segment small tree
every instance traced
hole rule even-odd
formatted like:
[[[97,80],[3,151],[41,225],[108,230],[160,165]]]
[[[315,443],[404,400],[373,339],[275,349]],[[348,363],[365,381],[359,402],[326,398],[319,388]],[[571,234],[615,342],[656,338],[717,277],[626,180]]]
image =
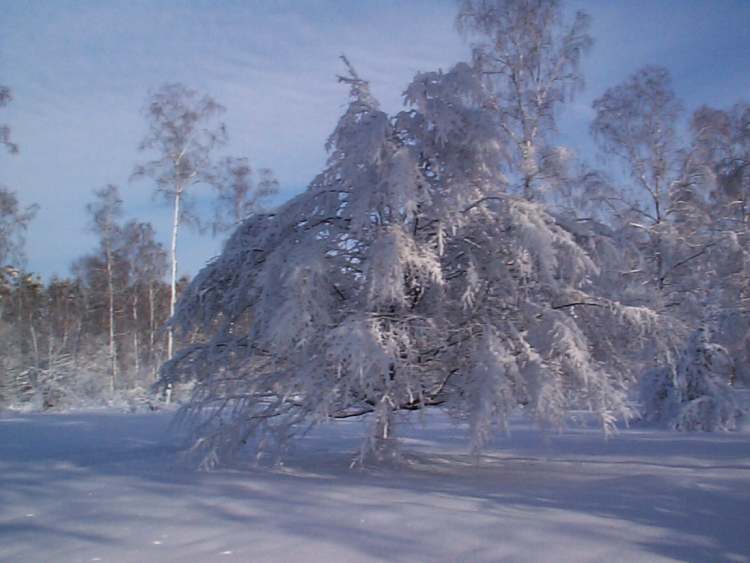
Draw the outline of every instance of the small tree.
[[[154,151],[158,158],[136,166],[133,176],[137,178],[148,177],[156,182],[155,192],[173,206],[170,253],[170,317],[174,312],[177,293],[177,245],[179,229],[183,223],[199,226],[200,222],[194,213],[191,197],[192,188],[201,183],[206,184],[211,175],[213,150],[227,142],[225,125],[217,119],[225,109],[211,98],[181,84],[166,84],[150,95],[144,112],[149,128],[139,148],[143,151]],[[173,353],[173,333],[170,329],[168,333],[167,357],[171,358]]]
[[[270,169],[263,168],[258,171],[258,179],[247,158],[227,157],[220,161],[214,173],[213,182],[218,196],[215,205],[215,214],[212,226],[214,234],[235,229],[240,224],[251,215],[262,210],[262,201],[278,193],[279,184]]]
[[[130,275],[129,304],[135,373],[138,377],[142,368],[141,357],[155,372],[158,361],[156,354],[156,331],[162,321],[157,322],[156,288],[166,272],[167,266],[166,252],[160,243],[155,239],[155,233],[152,224],[130,220],[123,228],[122,253],[128,263]],[[138,312],[145,307],[147,312],[144,319]],[[147,349],[147,353],[143,353],[142,348]]]
[[[116,277],[115,266],[117,259],[116,253],[122,234],[122,228],[117,222],[122,213],[122,203],[117,186],[109,185],[94,192],[96,200],[87,206],[87,210],[92,219],[91,230],[98,235],[106,283],[108,344],[110,376],[110,393],[114,394],[116,385],[118,366],[118,360],[116,320]]]
[[[673,366],[665,366],[648,372],[641,381],[641,395],[644,407],[644,417],[648,420],[663,422],[673,429],[684,431],[703,431],[734,430],[741,412],[731,385],[735,370],[733,360],[725,348],[710,341],[706,329],[700,328],[693,333]]]

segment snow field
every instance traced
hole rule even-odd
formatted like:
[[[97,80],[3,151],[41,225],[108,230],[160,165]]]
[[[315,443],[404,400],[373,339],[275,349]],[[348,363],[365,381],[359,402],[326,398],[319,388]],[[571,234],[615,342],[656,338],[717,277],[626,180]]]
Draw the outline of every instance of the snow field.
[[[523,421],[515,420],[509,437],[496,440],[479,462],[465,454],[465,433],[436,414],[401,429],[404,461],[395,466],[371,469],[348,468],[365,428],[356,420],[333,423],[317,430],[290,451],[282,467],[256,466],[244,460],[232,468],[207,473],[195,472],[182,462],[179,438],[167,433],[171,413],[135,414],[89,412],[58,415],[19,415],[0,418],[0,560],[7,562],[274,561],[750,561],[750,432],[706,434],[677,434],[648,429],[627,429],[605,442],[597,431],[583,428],[545,437]]]

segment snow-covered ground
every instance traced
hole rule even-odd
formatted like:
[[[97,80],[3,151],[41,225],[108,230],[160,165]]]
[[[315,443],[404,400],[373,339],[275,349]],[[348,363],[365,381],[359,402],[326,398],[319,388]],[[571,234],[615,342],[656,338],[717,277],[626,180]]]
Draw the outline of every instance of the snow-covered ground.
[[[402,431],[407,463],[401,467],[359,470],[348,469],[362,428],[357,421],[330,424],[299,444],[282,468],[246,466],[206,473],[192,471],[180,462],[178,441],[166,433],[171,414],[76,413],[60,415],[10,415],[0,418],[0,562],[160,561],[659,561],[750,561],[750,431],[719,434],[677,434],[648,429],[628,429],[606,442],[597,431],[580,429],[545,438],[524,423],[515,423],[511,438],[498,440],[478,464],[465,455],[463,433],[436,416]]]

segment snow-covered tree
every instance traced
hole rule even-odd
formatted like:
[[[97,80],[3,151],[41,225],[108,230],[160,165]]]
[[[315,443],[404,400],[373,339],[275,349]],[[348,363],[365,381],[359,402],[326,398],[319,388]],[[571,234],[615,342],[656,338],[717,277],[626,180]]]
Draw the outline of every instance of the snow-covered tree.
[[[708,196],[705,204],[704,223],[714,234],[715,244],[704,257],[710,266],[710,275],[704,277],[704,283],[711,294],[710,318],[714,338],[726,347],[737,361],[738,380],[750,384],[750,256],[750,105],[743,101],[724,111],[703,106],[694,113],[691,124],[697,173],[704,191]]]
[[[654,322],[648,311],[625,309],[597,294],[591,282],[598,268],[568,230],[562,227],[538,204],[508,193],[500,168],[505,151],[481,75],[464,63],[447,72],[419,73],[404,95],[410,108],[390,119],[379,107],[367,85],[345,60],[349,73],[340,80],[350,88],[350,104],[328,140],[328,166],[303,193],[271,213],[253,215],[229,239],[221,255],[199,273],[187,289],[171,323],[193,337],[193,344],[180,351],[162,369],[162,384],[189,379],[196,382],[193,398],[181,411],[196,431],[196,446],[210,465],[254,438],[259,451],[283,445],[312,426],[331,419],[368,415],[372,428],[362,447],[362,457],[388,455],[399,412],[441,406],[470,424],[470,443],[476,451],[519,405],[543,424],[561,424],[566,408],[574,404],[598,414],[605,429],[626,412],[624,373],[613,377],[605,368],[617,350],[607,338],[613,318],[641,327]]]
[[[673,365],[668,365],[648,372],[641,381],[641,395],[646,419],[665,423],[674,429],[685,431],[703,431],[734,430],[741,412],[731,384],[735,374],[734,362],[725,348],[710,341],[707,329],[702,328],[695,331]]]
[[[667,69],[650,66],[640,70],[623,83],[607,90],[594,104],[596,115],[591,130],[603,150],[623,164],[630,183],[616,196],[611,198],[629,267],[621,295],[659,311],[672,319],[671,346],[663,349],[657,360],[657,366],[644,375],[640,393],[648,418],[667,418],[682,429],[725,428],[729,423],[690,422],[684,417],[698,416],[693,408],[682,407],[695,399],[683,382],[688,354],[716,356],[719,344],[729,344],[733,356],[740,358],[748,327],[740,307],[746,259],[742,238],[728,220],[721,186],[736,170],[741,143],[729,140],[732,135],[728,115],[703,108],[692,118],[693,141],[690,145],[678,135],[682,107],[671,87],[671,80]],[[723,399],[718,396],[732,391],[722,388],[715,398],[694,403],[715,405],[720,411]],[[708,343],[705,332],[710,332],[717,341]],[[733,212],[742,207],[734,197]]]
[[[643,298],[646,303],[659,310],[669,309],[696,326],[703,321],[705,299],[701,292],[702,281],[707,274],[706,252],[717,243],[715,235],[708,227],[705,203],[707,198],[698,181],[696,153],[688,149],[678,135],[678,126],[683,107],[672,90],[670,74],[662,67],[648,66],[638,71],[623,83],[608,89],[593,105],[596,114],[590,129],[604,154],[622,164],[629,182],[612,198],[617,222],[636,252],[632,253],[628,273],[633,286],[644,288]]]

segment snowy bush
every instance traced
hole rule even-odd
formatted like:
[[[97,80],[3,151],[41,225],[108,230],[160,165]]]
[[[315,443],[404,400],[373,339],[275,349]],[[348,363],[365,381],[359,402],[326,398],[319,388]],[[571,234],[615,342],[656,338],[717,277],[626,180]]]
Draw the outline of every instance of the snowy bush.
[[[710,342],[706,330],[700,329],[695,331],[673,365],[659,367],[645,374],[640,384],[640,393],[645,419],[664,423],[674,429],[684,431],[714,431],[735,429],[741,412],[731,383],[734,375],[733,361],[724,347]]]
[[[5,369],[0,380],[0,408],[24,411],[55,411],[79,408],[94,408],[108,406],[132,411],[143,410],[152,410],[158,406],[159,401],[152,390],[137,386],[119,389],[113,394],[110,389],[107,374],[108,352],[104,347],[91,350],[77,359],[68,354],[53,354],[39,367],[16,365]]]

